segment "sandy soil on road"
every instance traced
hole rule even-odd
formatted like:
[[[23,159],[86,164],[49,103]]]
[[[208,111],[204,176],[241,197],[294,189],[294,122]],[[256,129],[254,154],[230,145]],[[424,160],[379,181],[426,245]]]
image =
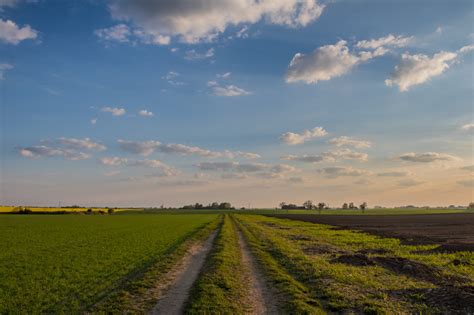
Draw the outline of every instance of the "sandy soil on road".
[[[249,314],[255,314],[259,315],[266,314],[277,314],[279,313],[273,293],[265,282],[263,275],[257,264],[256,260],[252,254],[240,230],[238,230],[238,237],[241,250],[243,263],[246,268],[246,277],[250,287],[249,298],[247,302],[252,310]]]
[[[173,315],[182,314],[184,310],[184,306],[189,296],[190,289],[201,271],[205,261],[212,248],[214,240],[218,231],[214,231],[206,240],[191,247],[181,262],[166,275],[164,282],[168,284],[167,288],[164,289],[165,293],[159,300],[151,312],[153,314]]]

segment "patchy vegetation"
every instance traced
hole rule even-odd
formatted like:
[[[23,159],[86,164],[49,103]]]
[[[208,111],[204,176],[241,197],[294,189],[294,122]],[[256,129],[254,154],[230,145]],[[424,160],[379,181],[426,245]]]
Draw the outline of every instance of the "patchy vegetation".
[[[474,296],[471,292],[474,284],[474,254],[470,252],[444,253],[432,253],[433,245],[402,245],[398,239],[380,237],[355,231],[334,229],[330,226],[258,216],[237,215],[237,219],[243,228],[263,266],[278,266],[281,274],[287,274],[300,285],[300,299],[290,294],[284,295],[286,302],[311,300],[318,301],[324,311],[376,313],[457,312],[473,312]],[[437,302],[445,299],[441,293],[451,297],[450,305]],[[277,279],[275,275],[268,273],[270,278]],[[464,292],[462,296],[456,296],[460,291]],[[307,310],[309,314],[315,310]],[[439,297],[434,296],[439,291]]]

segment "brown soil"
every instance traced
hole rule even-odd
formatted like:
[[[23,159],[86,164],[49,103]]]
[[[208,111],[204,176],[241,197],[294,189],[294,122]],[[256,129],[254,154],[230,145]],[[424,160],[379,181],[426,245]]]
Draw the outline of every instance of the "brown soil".
[[[183,258],[164,278],[161,286],[155,289],[165,292],[158,301],[150,314],[164,314],[168,315],[181,314],[183,313],[185,303],[189,296],[189,292],[193,284],[196,280],[204,264],[205,260],[212,248],[214,240],[217,234],[216,230],[203,242],[195,245],[191,247]]]
[[[248,305],[250,306],[250,310],[249,314],[255,314],[259,315],[264,314],[277,314],[279,313],[275,298],[273,293],[268,286],[263,275],[240,230],[238,230],[238,238],[242,256],[242,260],[246,270],[246,280],[250,287],[250,290],[248,296]]]
[[[327,244],[315,243],[310,245],[309,245],[302,248],[303,252],[307,255],[312,255],[331,254],[343,254],[347,253],[335,247]]]
[[[474,314],[474,286],[462,286],[458,287],[452,286],[442,286],[444,287],[425,289],[412,289],[388,292],[392,296],[402,299],[409,297],[418,299],[421,295],[423,300],[427,305],[438,308],[438,312],[433,314]]]
[[[384,237],[392,237],[399,238],[404,244],[440,244],[439,251],[474,251],[474,214],[469,214],[438,214],[416,215],[326,215],[304,214],[273,214],[269,216],[331,225],[346,229],[360,230]]]
[[[347,254],[345,255],[341,255],[335,259],[334,258],[331,262],[341,263],[356,266],[370,266],[375,265],[374,261],[363,254],[357,254],[349,255],[351,254]]]

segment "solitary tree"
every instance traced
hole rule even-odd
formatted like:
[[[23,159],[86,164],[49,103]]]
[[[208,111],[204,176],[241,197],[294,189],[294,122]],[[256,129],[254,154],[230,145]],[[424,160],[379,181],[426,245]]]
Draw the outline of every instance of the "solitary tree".
[[[367,203],[365,202],[364,202],[359,206],[362,211],[362,213],[364,213],[367,207]]]
[[[108,207],[107,212],[109,215],[114,213],[114,209],[113,208],[109,208]]]
[[[286,202],[281,202],[279,205],[280,208],[283,209],[285,208],[286,204]]]
[[[308,200],[304,202],[303,205],[305,209],[313,209],[314,205],[313,207],[313,202],[310,200]]]
[[[470,202],[468,208],[470,209],[474,209],[474,202]]]
[[[342,205],[342,209],[348,209],[348,205],[349,204],[345,203]]]

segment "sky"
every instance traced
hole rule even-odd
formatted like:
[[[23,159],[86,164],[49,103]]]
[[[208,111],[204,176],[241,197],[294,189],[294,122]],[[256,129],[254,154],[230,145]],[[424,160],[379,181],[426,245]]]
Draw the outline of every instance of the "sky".
[[[306,199],[339,207],[343,202],[367,203],[371,206],[428,205],[465,205],[474,200],[474,145],[474,1],[343,0],[100,0],[0,0],[0,160],[0,204],[17,205],[146,206],[179,206],[192,203],[229,202],[238,207],[275,207],[281,202],[302,204]]]

